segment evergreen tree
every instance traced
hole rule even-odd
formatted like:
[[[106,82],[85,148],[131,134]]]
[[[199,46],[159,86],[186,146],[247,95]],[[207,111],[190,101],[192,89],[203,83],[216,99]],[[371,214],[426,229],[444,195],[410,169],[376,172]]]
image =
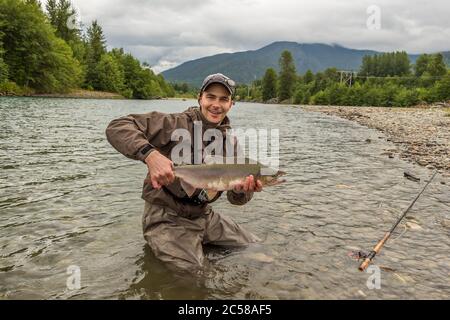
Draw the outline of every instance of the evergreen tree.
[[[396,93],[394,97],[394,99],[393,106],[398,107],[405,107],[412,106],[416,105],[419,101],[419,93],[417,90],[413,89],[409,89],[402,87]]]
[[[82,40],[81,31],[77,24],[77,13],[69,0],[47,0],[46,7],[47,16],[50,22],[56,31],[56,35],[66,41],[71,48],[75,57],[79,62],[83,63],[85,52],[84,44]]]
[[[2,40],[4,35],[3,32],[0,31],[0,83],[6,82],[8,79],[8,67],[4,61],[3,58],[4,51],[3,47],[3,43]],[[0,30],[2,30],[2,25],[6,24],[5,23],[5,22],[2,18],[2,13],[0,13]]]
[[[372,63],[371,64],[372,58],[372,57],[367,55],[363,57],[361,66],[359,71],[359,75],[360,74],[364,76],[368,76],[369,74],[373,74],[373,73],[371,69]]]
[[[283,51],[279,60],[280,71],[279,78],[279,88],[278,92],[279,96],[279,101],[284,101],[282,100],[290,99],[292,96],[296,78],[296,69],[294,61],[292,55],[290,51]]]
[[[313,95],[320,91],[325,90],[327,83],[326,79],[323,73],[321,72],[317,72],[314,77],[316,79],[313,81],[312,92]]]
[[[449,101],[450,99],[450,71],[448,71],[446,75],[440,80],[435,84],[434,93],[435,93],[435,97],[437,101]]]
[[[102,29],[96,20],[88,29],[86,40],[82,39],[81,32],[71,20],[77,16],[69,0],[47,0],[46,5],[46,15],[42,10],[40,1],[34,0],[0,0],[0,82],[2,91],[21,94],[29,91],[25,86],[32,88],[39,92],[61,92],[77,87],[82,83],[86,87],[121,93],[124,97],[147,98],[174,96],[174,90],[164,79],[161,75],[157,76],[150,69],[148,65],[141,66],[139,61],[130,54],[125,54],[122,49],[114,49],[108,54],[106,50],[106,43]],[[83,68],[87,71],[86,77],[83,76]]]
[[[124,76],[124,86],[131,90],[131,96],[133,96],[133,91],[135,90],[135,86],[136,78],[141,68],[138,60],[134,58],[131,54],[125,54],[123,48],[117,49],[116,48],[111,51],[111,54],[118,63],[119,64]]]
[[[189,91],[189,87],[187,83],[183,83],[181,86],[180,91],[183,93],[187,93]]]
[[[326,80],[327,84],[332,84],[340,81],[340,74],[338,73],[336,68],[327,68],[324,72],[324,76]]]
[[[410,61],[408,56],[406,52],[393,52],[391,53],[384,53],[379,55],[369,56],[364,56],[362,62],[359,72],[362,76],[391,77],[394,76],[405,76],[410,74]]]
[[[89,59],[96,62],[100,61],[102,55],[106,53],[106,41],[103,32],[102,28],[95,19],[90,26],[87,31],[87,39],[89,50]]]
[[[432,77],[441,77],[447,74],[447,69],[446,64],[445,64],[443,55],[440,53],[431,56],[427,68],[427,70]]]
[[[300,83],[297,87],[294,94],[294,103],[297,104],[302,104],[306,105],[310,103],[311,93],[311,84]]]
[[[78,40],[80,39],[80,31],[76,24],[76,18],[77,12],[73,7],[70,1],[66,0],[48,0],[46,6],[47,14],[51,24],[56,30],[56,35],[61,38],[67,42]]]
[[[38,0],[26,0],[25,3],[37,6],[39,8],[43,7],[42,6],[42,3]]]
[[[428,71],[424,71],[426,72],[423,72],[418,81],[418,83],[420,86],[428,88],[429,87],[433,86],[433,85],[436,81],[436,80]]]
[[[39,8],[43,7],[42,6],[41,2],[38,0],[26,0],[25,2],[28,4],[34,5],[38,7]]]
[[[0,12],[2,13],[4,22],[0,27],[3,34],[3,46],[5,50],[3,57],[4,61],[8,66],[10,80],[22,86],[28,86],[42,92],[64,91],[77,86],[80,80],[81,69],[77,60],[73,58],[72,51],[64,41],[56,37],[52,28],[41,9],[36,2],[29,2],[18,0],[1,0],[0,5]]]
[[[2,57],[0,55],[0,83],[6,82],[8,79],[8,67],[5,62],[4,62]]]
[[[321,90],[311,97],[311,103],[314,105],[328,105],[329,103],[329,98],[326,92]]]
[[[430,59],[429,55],[425,54],[421,54],[416,61],[415,68],[415,75],[418,77],[422,76],[423,73],[427,71],[428,66]]]
[[[165,83],[164,77],[160,74],[155,76],[155,75],[151,69],[149,68],[143,70],[151,71],[151,75],[152,73],[153,77],[156,77],[158,84],[162,91],[162,95],[160,97],[166,98],[167,97],[176,95],[175,94],[175,92],[172,86],[166,82]]]
[[[119,68],[123,74],[123,84],[124,88],[121,92],[124,96],[139,99],[145,99],[174,96],[175,92],[171,86],[165,82],[164,78],[160,75],[156,76],[148,66],[144,64],[141,66],[140,62],[130,54],[124,53],[123,49],[114,49],[111,51],[111,55],[117,62]]]
[[[97,77],[96,69],[97,65],[100,61],[102,56],[106,53],[106,41],[101,27],[95,19],[89,28],[88,27],[87,34],[86,61],[86,66],[87,68],[85,82],[87,86],[92,88],[97,89],[95,85],[97,84],[99,80]]]
[[[308,84],[312,82],[313,80],[314,82],[314,75],[311,70],[308,69],[306,73],[305,74],[303,79],[304,83]]]
[[[411,64],[407,53],[403,51],[401,52],[396,52],[393,57],[394,73],[397,76],[407,76],[411,74]]]
[[[95,69],[97,76],[94,86],[97,90],[121,93],[124,88],[124,77],[122,69],[113,57],[109,54],[104,54],[101,58]]]
[[[276,71],[272,68],[268,68],[270,69],[267,69],[263,79],[262,86],[262,97],[263,101],[267,101],[277,96],[276,88],[277,84],[277,78]]]
[[[47,13],[47,15],[52,26],[53,26],[56,28],[57,28],[58,22],[58,11],[57,0],[47,0],[46,6],[45,6]]]

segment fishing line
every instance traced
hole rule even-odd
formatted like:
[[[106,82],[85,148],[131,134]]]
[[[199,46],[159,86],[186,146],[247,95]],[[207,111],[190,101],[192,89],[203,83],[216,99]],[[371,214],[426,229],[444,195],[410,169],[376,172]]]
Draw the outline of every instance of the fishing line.
[[[360,271],[364,271],[368,266],[376,255],[380,252],[381,249],[391,236],[395,229],[413,206],[418,199],[422,194],[434,178],[438,172],[437,169],[429,180],[425,185],[421,191],[415,198],[409,206],[403,213],[390,230],[386,232],[384,236],[369,253],[362,263],[360,264],[359,269]]]

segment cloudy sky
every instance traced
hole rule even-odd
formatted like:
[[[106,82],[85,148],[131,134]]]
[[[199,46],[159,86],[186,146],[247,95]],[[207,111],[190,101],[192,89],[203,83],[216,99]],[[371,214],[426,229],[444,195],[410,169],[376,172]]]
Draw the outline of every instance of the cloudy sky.
[[[86,25],[96,18],[102,26],[110,47],[122,47],[140,59],[149,63],[157,73],[193,59],[224,52],[234,52],[258,49],[275,41],[293,41],[303,43],[335,43],[351,48],[380,50],[381,51],[404,50],[410,53],[418,53],[450,50],[450,1],[446,0],[346,0],[317,0],[311,1],[289,0],[111,0],[72,0],[82,22]]]

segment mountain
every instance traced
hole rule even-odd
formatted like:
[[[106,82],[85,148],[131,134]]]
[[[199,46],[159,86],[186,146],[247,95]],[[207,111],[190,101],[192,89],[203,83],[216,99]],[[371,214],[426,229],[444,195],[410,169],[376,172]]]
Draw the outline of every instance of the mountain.
[[[377,51],[352,49],[343,47],[339,45],[316,44],[302,44],[294,42],[284,42],[275,42],[258,50],[254,50],[241,52],[219,54],[186,62],[174,68],[162,72],[162,74],[167,81],[174,83],[181,83],[185,82],[194,86],[199,87],[204,78],[210,74],[220,72],[226,74],[239,83],[251,83],[253,80],[262,78],[267,68],[271,67],[278,71],[278,61],[282,51],[287,50],[291,51],[296,64],[297,73],[303,74],[309,69],[315,72],[322,71],[330,67],[335,67],[341,70],[352,70],[357,71],[361,65],[363,56],[368,55],[372,55],[382,53]],[[443,53],[446,58],[450,65],[450,50]],[[414,63],[419,55],[409,55],[412,64]]]

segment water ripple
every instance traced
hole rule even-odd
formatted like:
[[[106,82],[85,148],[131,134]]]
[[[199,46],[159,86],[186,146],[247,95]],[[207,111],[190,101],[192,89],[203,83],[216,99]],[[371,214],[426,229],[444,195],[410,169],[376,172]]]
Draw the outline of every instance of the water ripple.
[[[240,207],[231,206],[222,198],[215,205],[215,210],[229,216],[265,240],[259,247],[242,251],[210,250],[206,253],[211,262],[210,272],[200,279],[180,278],[169,271],[156,259],[145,244],[140,224],[143,206],[140,194],[146,168],[144,164],[126,159],[108,145],[103,132],[110,120],[127,114],[153,111],[180,112],[196,101],[135,101],[10,98],[1,97],[0,102],[2,125],[0,129],[0,232],[0,297],[51,299],[230,299],[333,299],[388,298],[441,299],[450,297],[449,271],[450,181],[440,174],[412,209],[406,222],[414,223],[415,230],[403,222],[374,262],[382,268],[382,290],[367,290],[366,283],[368,275],[357,271],[358,263],[347,256],[351,250],[370,250],[414,198],[430,173],[427,169],[396,159],[389,159],[382,153],[395,146],[385,140],[382,133],[345,120],[316,113],[308,113],[296,107],[252,104],[239,104],[230,112],[234,127],[280,129],[280,167],[288,173],[286,183],[257,194],[248,205]],[[66,272],[69,265],[80,266],[82,274],[82,289],[76,292],[66,291]],[[409,171],[421,178],[421,184],[403,178],[403,171]]]

